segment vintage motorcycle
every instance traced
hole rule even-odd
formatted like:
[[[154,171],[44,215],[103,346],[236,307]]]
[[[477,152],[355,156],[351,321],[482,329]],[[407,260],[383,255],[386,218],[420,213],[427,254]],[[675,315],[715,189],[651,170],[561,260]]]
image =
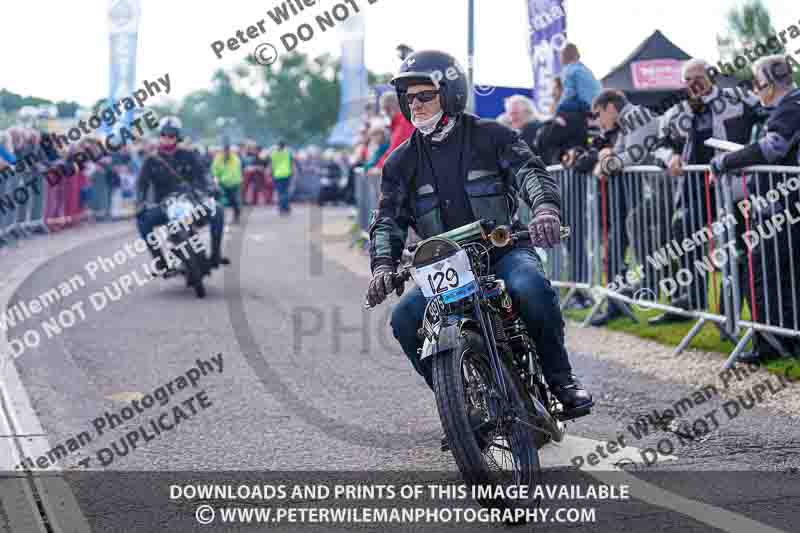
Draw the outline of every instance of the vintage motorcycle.
[[[185,277],[187,287],[193,287],[197,297],[203,299],[206,295],[206,289],[203,281],[204,277],[210,274],[209,265],[204,253],[199,253],[188,243],[207,222],[205,217],[196,218],[193,214],[197,213],[196,206],[201,203],[207,208],[213,209],[213,204],[216,200],[212,197],[203,200],[200,193],[187,189],[166,195],[158,204],[147,203],[145,207],[161,209],[164,213],[168,221],[168,239],[161,245],[166,248],[165,258],[176,258],[180,260],[179,264],[176,269],[169,271],[165,278],[181,275]]]
[[[507,226],[496,226],[493,221],[481,220],[422,241],[407,248],[412,255],[410,263],[395,274],[395,285],[413,278],[428,301],[419,335],[423,342],[420,359],[431,361],[434,393],[447,444],[466,483],[470,485],[527,485],[533,487],[540,482],[541,474],[538,450],[549,441],[561,442],[565,433],[563,421],[588,414],[590,407],[567,413],[551,393],[544,379],[537,349],[507,291],[504,281],[493,274],[488,254],[493,247],[506,247],[528,236],[528,231],[515,233]],[[486,507],[509,507],[530,506],[536,502],[528,500],[488,497],[477,500]],[[569,228],[561,227],[562,238],[569,236]]]

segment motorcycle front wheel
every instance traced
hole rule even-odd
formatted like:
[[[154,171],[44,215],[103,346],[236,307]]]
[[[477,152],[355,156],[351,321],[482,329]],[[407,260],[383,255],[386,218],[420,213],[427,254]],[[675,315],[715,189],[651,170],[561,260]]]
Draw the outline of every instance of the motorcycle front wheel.
[[[505,398],[493,371],[482,336],[475,331],[465,330],[459,338],[458,346],[446,353],[436,354],[433,366],[433,382],[439,415],[452,453],[465,482],[471,486],[528,486],[531,494],[534,487],[542,481],[537,444],[537,434],[529,415],[534,409],[517,377],[501,362],[504,380],[508,394]],[[538,502],[533,498],[523,499],[500,497],[480,497],[476,500],[485,507],[507,508],[530,507]]]
[[[206,260],[204,256],[198,253],[190,246],[183,247],[185,257],[183,257],[185,272],[187,286],[193,287],[196,297],[203,299],[206,295],[206,289],[203,281],[206,271]],[[181,241],[189,240],[190,235],[181,235]]]

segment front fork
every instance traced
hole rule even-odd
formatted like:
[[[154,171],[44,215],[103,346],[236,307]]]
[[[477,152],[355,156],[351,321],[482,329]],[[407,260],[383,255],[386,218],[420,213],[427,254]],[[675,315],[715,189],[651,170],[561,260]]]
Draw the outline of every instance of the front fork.
[[[486,313],[481,305],[481,299],[477,292],[472,295],[475,317],[480,326],[484,341],[487,348],[491,367],[494,374],[496,383],[500,386],[500,391],[502,396],[506,402],[510,402],[504,375],[501,365],[503,364],[500,358],[492,325],[493,322],[489,320]]]

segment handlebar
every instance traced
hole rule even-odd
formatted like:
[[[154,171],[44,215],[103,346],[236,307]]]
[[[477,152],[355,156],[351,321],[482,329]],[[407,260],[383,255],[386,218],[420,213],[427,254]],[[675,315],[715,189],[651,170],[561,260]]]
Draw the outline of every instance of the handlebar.
[[[215,190],[207,190],[182,186],[179,190],[169,194],[163,199],[157,202],[145,201],[140,203],[142,209],[147,209],[160,208],[166,199],[173,195],[182,195],[184,194],[190,197],[192,201],[202,203],[204,198],[205,197],[214,198],[215,194]]]
[[[560,239],[563,240],[569,237],[571,233],[571,228],[567,226],[560,226],[559,232],[560,234]],[[515,243],[519,239],[530,236],[530,232],[527,230],[526,230],[515,233],[512,234],[512,239]]]
[[[392,282],[393,286],[397,287],[400,283],[404,283],[411,278],[411,274],[410,269],[406,268],[400,272],[391,274]],[[511,234],[511,242],[514,243],[521,239],[530,238],[530,233],[528,230],[524,230]],[[560,234],[560,239],[564,240],[570,236],[571,232],[571,228],[567,226],[560,226],[559,232]],[[417,248],[419,243],[416,243],[405,248],[408,252],[413,253]],[[365,309],[372,309],[373,307],[365,300],[363,307]]]
[[[524,230],[511,234],[512,242],[516,242],[521,239],[525,238],[529,238],[530,234],[528,230]],[[567,226],[560,226],[560,238],[563,240],[569,237],[571,233],[571,228]],[[407,247],[406,250],[412,254],[417,248],[419,243],[415,243]]]

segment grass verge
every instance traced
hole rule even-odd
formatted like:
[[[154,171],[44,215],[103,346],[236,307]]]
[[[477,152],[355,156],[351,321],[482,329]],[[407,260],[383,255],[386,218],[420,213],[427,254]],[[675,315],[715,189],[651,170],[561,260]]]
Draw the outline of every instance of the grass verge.
[[[637,318],[638,324],[626,316],[611,320],[606,327],[613,331],[618,331],[634,335],[638,337],[651,340],[667,346],[677,346],[697,321],[693,320],[656,326],[649,325],[647,320],[660,314],[660,310],[650,310],[633,306],[632,310]],[[726,357],[733,351],[735,344],[722,337],[719,329],[712,323],[707,322],[690,343],[689,347],[704,351],[716,353]],[[790,378],[800,379],[800,360],[796,357],[769,362],[766,368],[771,372],[786,375]],[[564,316],[582,324],[589,312],[588,308],[579,310],[564,310]],[[744,308],[742,315],[746,321],[749,316],[749,312]],[[747,349],[752,349],[752,343],[748,343]]]

